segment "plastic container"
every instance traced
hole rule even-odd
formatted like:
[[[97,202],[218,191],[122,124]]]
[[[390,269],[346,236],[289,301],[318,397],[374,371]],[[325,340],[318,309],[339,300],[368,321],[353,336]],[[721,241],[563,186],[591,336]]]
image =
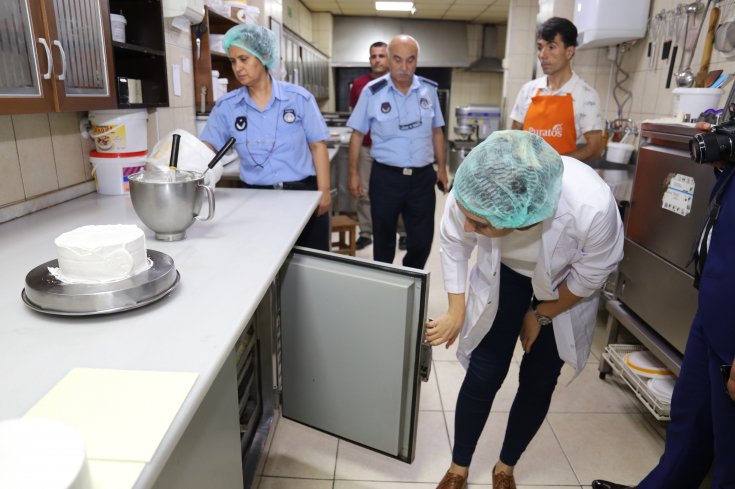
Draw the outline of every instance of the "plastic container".
[[[123,15],[115,14],[110,14],[112,40],[117,42],[126,43],[126,19]]]
[[[682,114],[689,114],[691,118],[697,119],[701,113],[708,109],[719,109],[723,107],[719,100],[724,92],[721,88],[677,88],[673,90],[674,98],[674,108],[673,113],[676,117]]]
[[[90,134],[95,143],[96,150],[101,153],[131,153],[143,151],[147,151],[148,147],[147,136],[147,110],[102,110],[89,112],[89,119],[91,126]]]
[[[226,54],[225,50],[223,46],[224,34],[209,34],[210,51],[219,53]]]
[[[145,164],[147,155],[146,151],[130,153],[102,153],[95,151],[90,151],[90,161],[92,164],[98,193],[108,195],[123,195],[129,193],[129,186],[128,177],[145,169]]]
[[[610,162],[627,164],[630,160],[632,153],[635,148],[632,144],[611,142],[607,142],[607,149],[606,160]]]

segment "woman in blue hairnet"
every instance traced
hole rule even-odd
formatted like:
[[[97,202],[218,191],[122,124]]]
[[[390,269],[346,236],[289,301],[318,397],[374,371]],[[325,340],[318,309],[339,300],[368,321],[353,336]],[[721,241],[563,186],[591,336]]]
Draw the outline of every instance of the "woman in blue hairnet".
[[[458,342],[457,358],[467,371],[457,399],[452,464],[437,488],[458,489],[466,486],[470,461],[486,422],[495,395],[506,377],[518,337],[524,352],[520,367],[519,386],[510,411],[502,449],[492,471],[492,488],[515,488],[513,469],[545,418],[564,361],[580,372],[589,357],[598,304],[599,292],[623,255],[623,229],[615,199],[606,183],[587,165],[569,157],[561,156],[541,138],[527,131],[496,131],[465,158],[458,169],[451,194],[447,200],[440,229],[442,269],[449,302],[448,313],[426,324],[426,339],[434,346]],[[477,247],[477,263],[469,275],[469,288],[466,292],[468,260]]]
[[[330,247],[329,210],[331,205],[329,161],[326,143],[329,133],[313,95],[300,86],[275,80],[268,71],[279,62],[278,45],[274,33],[264,27],[253,24],[240,24],[228,30],[223,40],[234,74],[243,87],[227,93],[218,100],[200,138],[214,149],[222,147],[231,136],[236,139],[235,147],[240,159],[240,177],[246,188],[298,190],[319,190],[322,194],[318,209],[307,224],[296,244],[328,251]]]

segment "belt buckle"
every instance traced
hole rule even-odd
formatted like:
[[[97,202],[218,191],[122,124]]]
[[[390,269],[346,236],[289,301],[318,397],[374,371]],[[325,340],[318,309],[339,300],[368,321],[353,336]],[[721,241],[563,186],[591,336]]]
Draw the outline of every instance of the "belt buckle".
[[[285,187],[284,186],[283,182],[280,182],[273,185],[273,187],[274,189],[281,190]]]
[[[413,168],[403,168],[402,173],[403,175],[407,176],[411,176],[413,173]]]

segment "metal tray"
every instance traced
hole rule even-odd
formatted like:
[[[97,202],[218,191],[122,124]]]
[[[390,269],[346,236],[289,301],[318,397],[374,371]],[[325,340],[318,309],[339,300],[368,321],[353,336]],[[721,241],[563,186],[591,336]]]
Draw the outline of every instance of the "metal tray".
[[[52,260],[36,267],[27,274],[24,288],[21,294],[22,299],[27,306],[38,312],[55,315],[78,316],[108,314],[142,307],[163,298],[177,286],[180,280],[180,276],[174,265],[173,259],[164,253],[153,250],[147,250],[147,256],[152,262],[152,266],[143,272],[123,280],[101,284],[65,284],[57,279],[48,271],[48,267],[58,267],[58,260]]]

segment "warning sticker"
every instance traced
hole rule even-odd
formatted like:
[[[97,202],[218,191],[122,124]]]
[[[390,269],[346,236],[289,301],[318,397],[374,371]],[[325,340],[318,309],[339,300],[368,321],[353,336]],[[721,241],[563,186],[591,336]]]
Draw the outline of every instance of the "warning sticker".
[[[662,198],[662,208],[683,216],[687,216],[691,211],[695,186],[694,178],[689,176],[678,174],[671,174],[668,186]]]

